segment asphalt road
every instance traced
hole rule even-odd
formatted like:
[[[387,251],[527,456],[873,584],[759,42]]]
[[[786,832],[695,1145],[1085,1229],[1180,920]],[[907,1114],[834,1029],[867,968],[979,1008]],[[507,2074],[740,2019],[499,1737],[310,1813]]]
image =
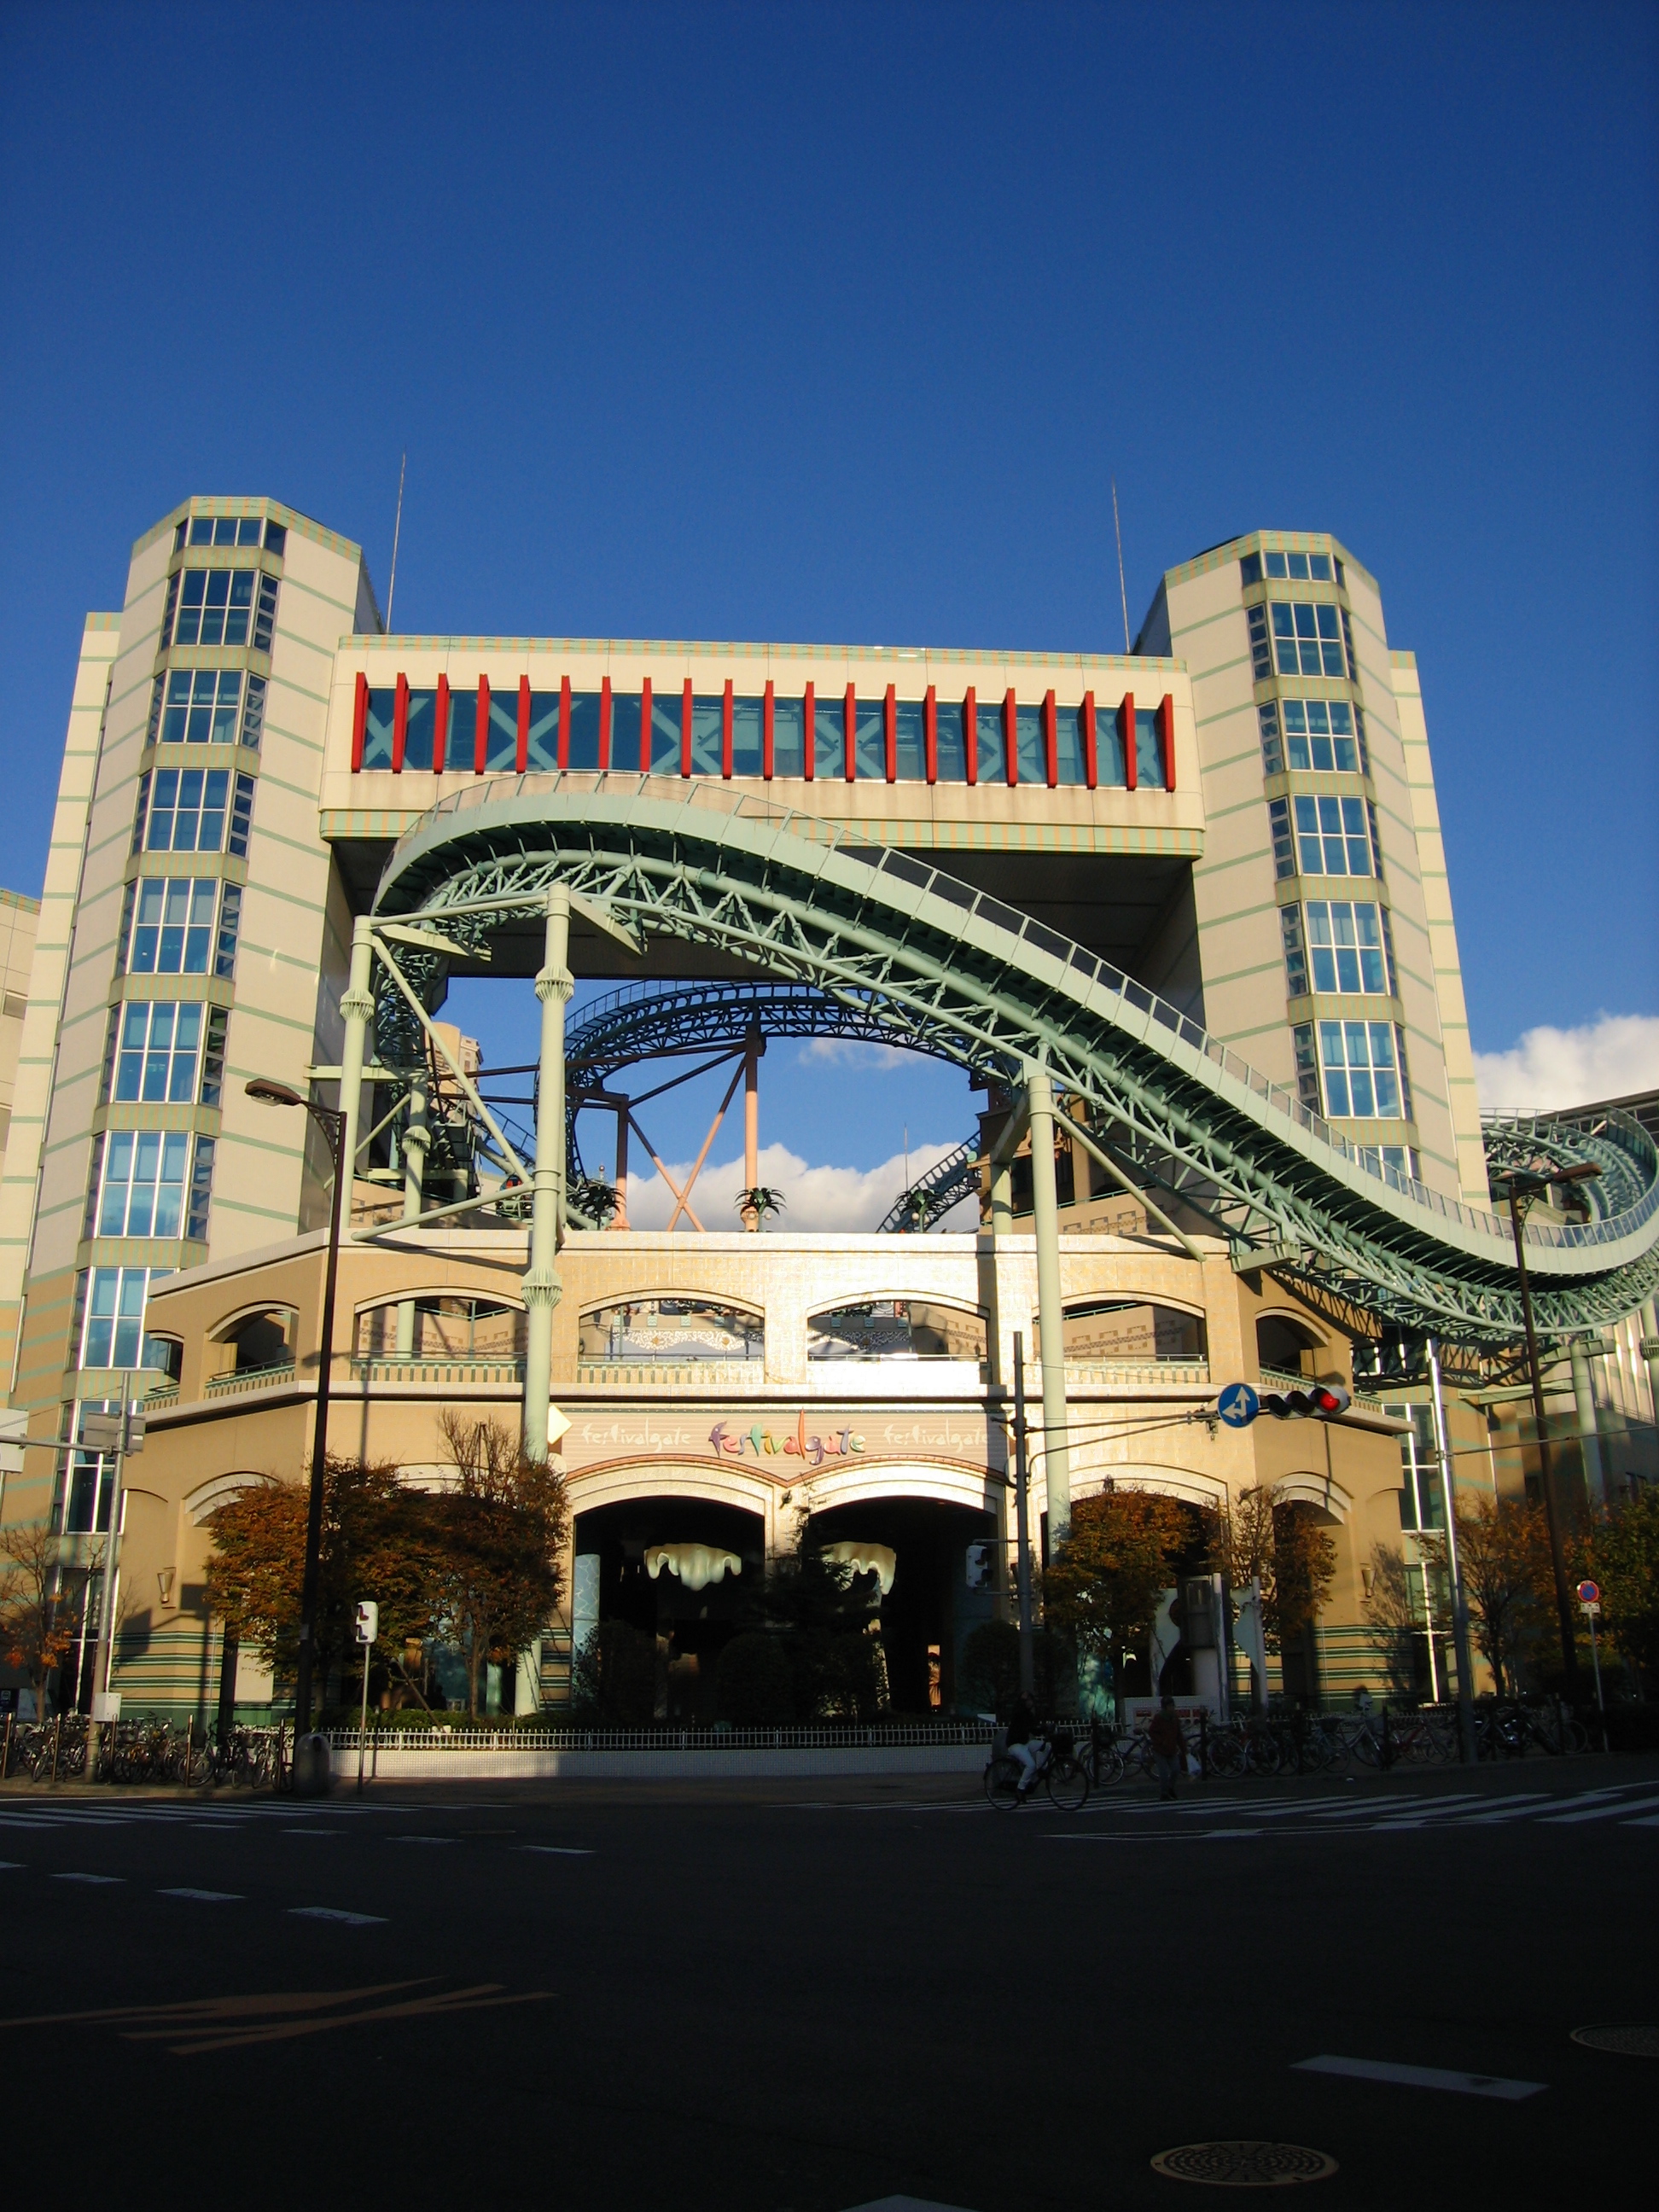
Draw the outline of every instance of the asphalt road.
[[[1182,2203],[1195,2191],[1152,2169],[1154,2154],[1199,2141],[1261,2138],[1310,2147],[1338,2161],[1310,2200],[1335,2207],[1540,2206],[1651,2188],[1654,2062],[1573,2043],[1580,2024],[1659,2022],[1654,1887],[1659,1863],[1659,1760],[1586,1760],[1358,1781],[1193,1785],[1174,1810],[1137,1785],[1068,1817],[1039,1803],[1007,1816],[986,1808],[969,1781],[414,1787],[325,1802],[0,1790],[0,1998],[9,2118],[2,2168],[9,2191],[70,2205],[457,2206],[489,2201],[717,2212],[841,2212],[896,2195],[973,2212]],[[1463,2087],[1305,2069],[1310,2057],[1443,2071]]]

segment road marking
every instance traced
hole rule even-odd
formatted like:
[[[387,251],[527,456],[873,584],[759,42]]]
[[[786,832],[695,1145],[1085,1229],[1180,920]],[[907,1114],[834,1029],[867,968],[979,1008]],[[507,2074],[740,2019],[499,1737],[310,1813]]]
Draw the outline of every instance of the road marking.
[[[52,1875],[51,1879],[93,1885],[119,1885],[125,1878],[87,1872],[59,1872]]]
[[[0,1861],[0,1870],[23,1870],[23,1863],[7,1862]]]
[[[203,1901],[245,1901],[240,1893],[225,1893],[199,1887],[181,1887],[159,1889],[156,1893],[160,1895]]]
[[[1547,2084],[1437,2069],[1325,2055],[1295,2063],[1292,2069],[1346,2077],[1376,2081],[1483,2096],[1510,2101],[1520,2101],[1546,2089]]]
[[[1540,1806],[1552,1802],[1551,1793],[1544,1792],[1517,1793],[1507,1798],[1504,1804],[1485,1812],[1463,1814],[1453,1824],[1461,1826],[1489,1824],[1510,1819],[1535,1817]]]
[[[1644,1813],[1659,1807],[1659,1796],[1648,1796],[1635,1800],[1627,1796],[1617,1802],[1589,1805],[1582,1809],[1562,1814],[1542,1816],[1547,1825],[1567,1824],[1617,1817],[1626,1813]]]
[[[293,1835],[301,1835],[308,1837],[330,1837],[337,1836],[344,1832],[339,1831],[330,1831],[312,1827],[291,1827],[284,1829],[283,1832]]]
[[[1644,1818],[1628,1820],[1623,1824],[1638,1827],[1659,1827],[1659,1814]]]
[[[595,1851],[588,1848],[532,1845],[518,1847],[524,1850],[542,1855],[572,1856],[595,1856]]]
[[[445,1845],[453,1844],[458,1840],[455,1837],[417,1834],[387,1837],[386,1842],[396,1844],[435,1844]]]
[[[367,1915],[335,1908],[314,1906],[289,1909],[290,1917],[305,1917],[355,1926],[374,1924],[386,1924],[385,1916]]]
[[[1261,1839],[1271,1832],[1261,1828],[1230,1827],[1218,1827],[1198,1832],[1201,1839],[1249,1838]]]

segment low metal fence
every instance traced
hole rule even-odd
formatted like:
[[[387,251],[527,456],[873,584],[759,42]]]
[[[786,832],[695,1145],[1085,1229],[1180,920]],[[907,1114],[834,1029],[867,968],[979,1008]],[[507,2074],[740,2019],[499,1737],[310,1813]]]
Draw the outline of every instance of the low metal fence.
[[[990,1745],[994,1729],[988,1721],[939,1723],[825,1723],[764,1727],[679,1726],[621,1727],[563,1725],[556,1727],[495,1729],[459,1723],[428,1729],[370,1727],[364,1741],[370,1748],[460,1753],[476,1751],[684,1752],[688,1750],[890,1748]],[[327,1730],[325,1738],[332,1752],[356,1752],[360,1732],[353,1727]]]

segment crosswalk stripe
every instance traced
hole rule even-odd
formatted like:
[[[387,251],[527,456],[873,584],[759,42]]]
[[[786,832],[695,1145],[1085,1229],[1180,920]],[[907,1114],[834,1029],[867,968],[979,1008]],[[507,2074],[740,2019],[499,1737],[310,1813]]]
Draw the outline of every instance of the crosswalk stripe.
[[[1327,2054],[1293,2063],[1293,2069],[1468,2094],[1517,2102],[1543,2091],[1547,2084],[1414,2065],[1351,2058]]]
[[[1636,1801],[1626,1797],[1618,1802],[1592,1805],[1569,1813],[1543,1816],[1547,1824],[1558,1825],[1612,1818],[1632,1812],[1644,1812],[1659,1806],[1659,1796],[1648,1796]]]

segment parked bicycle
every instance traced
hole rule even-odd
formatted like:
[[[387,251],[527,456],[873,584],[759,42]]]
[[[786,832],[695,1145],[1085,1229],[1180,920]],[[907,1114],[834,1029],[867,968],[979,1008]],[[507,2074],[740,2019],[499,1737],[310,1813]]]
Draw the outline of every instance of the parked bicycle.
[[[1086,1802],[1091,1789],[1088,1768],[1077,1754],[1075,1739],[1070,1730],[1057,1729],[1035,1741],[1031,1747],[1037,1761],[1030,1790],[1022,1790],[1025,1772],[1020,1763],[1006,1753],[994,1753],[985,1770],[984,1786],[988,1801],[1000,1810],[1014,1810],[1042,1784],[1053,1803],[1060,1810],[1077,1811]]]

